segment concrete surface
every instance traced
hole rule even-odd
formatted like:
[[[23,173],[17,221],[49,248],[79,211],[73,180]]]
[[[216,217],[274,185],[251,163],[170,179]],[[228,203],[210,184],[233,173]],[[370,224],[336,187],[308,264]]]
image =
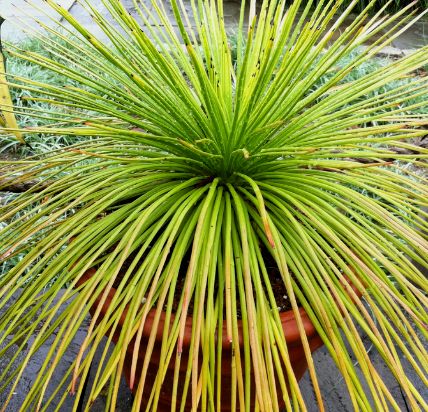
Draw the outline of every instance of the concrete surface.
[[[2,38],[9,40],[18,40],[24,38],[34,30],[39,31],[40,27],[37,21],[39,21],[50,26],[56,26],[56,23],[51,19],[60,17],[42,0],[0,0],[0,15],[6,20],[2,27]],[[76,0],[55,0],[59,5],[68,10]]]
[[[320,386],[324,399],[326,412],[349,412],[353,410],[345,384],[327,350],[323,347],[313,354]],[[17,412],[25,395],[30,388],[45,358],[48,348],[49,342],[46,342],[32,359],[19,384],[15,391],[12,401],[8,407],[6,412]],[[403,412],[409,411],[406,401],[395,379],[385,365],[377,351],[372,348],[368,339],[364,337],[364,342],[368,351],[373,364],[391,392]],[[79,329],[74,340],[53,375],[53,384],[59,383],[67,369],[69,368],[80,348],[81,343],[85,337],[90,318],[87,318],[85,322]],[[316,403],[309,376],[307,371],[300,384],[309,412],[317,412],[319,409]],[[132,396],[123,379],[122,381],[116,412],[131,412]],[[428,390],[414,372],[407,360],[401,355],[401,359],[405,369],[416,387],[424,397],[428,400]],[[92,406],[91,411],[96,412],[103,412],[105,408],[105,395],[101,395]],[[10,348],[6,355],[0,358],[0,371],[6,366],[10,358],[15,354],[16,348]],[[60,412],[71,412],[74,399],[70,395],[61,408]],[[102,351],[101,347],[97,352],[91,371],[91,377],[95,374]],[[0,407],[4,403],[5,395],[0,393]],[[52,386],[48,386],[48,394],[52,393]],[[49,412],[54,410],[54,405],[47,410]],[[37,330],[29,343],[33,341]],[[20,354],[19,359],[23,358],[24,354]],[[93,379],[89,378],[89,386]],[[362,381],[363,386],[366,387],[365,383]]]
[[[15,391],[11,401],[5,412],[15,412],[19,411],[26,393],[30,390],[36,376],[45,360],[50,344],[56,336],[52,336],[37,352],[31,359],[27,368]],[[51,383],[47,391],[48,398],[52,394],[52,390],[59,384],[70,367],[79,351],[82,343],[85,338],[87,329],[90,322],[90,317],[87,317],[79,329],[74,339],[68,348],[59,365],[54,372]],[[119,398],[117,412],[127,412],[131,410],[132,400],[132,395],[126,384],[124,379],[122,379]],[[91,372],[86,393],[88,396],[89,392],[90,384],[93,380],[99,364],[102,353],[101,347],[96,354],[91,367]],[[15,355],[17,347],[11,347],[0,359],[0,371],[3,371],[11,358]],[[92,411],[97,412],[103,412],[105,408],[105,397],[100,396],[93,405]],[[73,396],[69,395],[59,412],[71,412],[74,400]],[[4,405],[6,394],[0,392],[0,409]],[[33,335],[30,339],[26,347],[29,347],[33,342],[38,332],[37,328]],[[54,411],[59,399],[56,399],[49,408],[47,412]],[[24,359],[25,354],[21,353],[15,362],[17,364]],[[106,343],[106,339],[104,339],[104,346]],[[3,382],[0,382],[1,387]]]

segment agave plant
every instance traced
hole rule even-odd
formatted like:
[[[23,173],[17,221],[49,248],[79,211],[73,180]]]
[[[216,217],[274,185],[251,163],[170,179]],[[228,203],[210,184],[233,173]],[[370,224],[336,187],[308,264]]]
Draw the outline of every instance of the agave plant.
[[[408,140],[426,134],[427,116],[407,114],[427,104],[427,77],[392,88],[384,87],[428,63],[426,47],[350,82],[348,74],[371,58],[421,16],[408,6],[392,16],[372,11],[373,0],[342,33],[339,28],[359,0],[355,0],[338,16],[343,0],[313,2],[265,0],[261,5],[243,0],[236,38],[236,61],[232,61],[222,1],[134,1],[135,15],[131,17],[120,0],[103,0],[108,16],[86,1],[85,6],[104,34],[99,39],[52,0],[45,2],[62,16],[59,29],[46,28],[52,35],[38,34],[51,58],[10,46],[9,53],[71,79],[68,87],[47,84],[16,76],[9,79],[9,87],[32,92],[35,98],[67,110],[49,114],[52,125],[24,130],[27,133],[80,136],[79,144],[17,162],[1,163],[1,190],[20,183],[28,189],[1,209],[0,260],[16,262],[0,279],[0,355],[13,347],[18,348],[8,367],[0,373],[0,388],[5,394],[4,412],[37,350],[48,345],[46,358],[20,410],[60,410],[70,393],[75,396],[75,410],[80,402],[93,358],[99,350],[102,358],[90,386],[87,410],[107,384],[107,408],[114,412],[127,350],[135,342],[128,380],[134,394],[133,410],[156,410],[170,362],[174,365],[171,410],[184,410],[186,399],[191,399],[192,410],[219,410],[224,384],[220,370],[222,359],[221,341],[226,339],[232,349],[229,409],[249,411],[256,396],[256,411],[303,410],[307,409],[293,369],[272,283],[273,273],[279,275],[294,315],[319,409],[323,410],[323,397],[302,318],[307,315],[343,376],[354,410],[400,410],[397,401],[369,358],[362,339],[369,339],[397,380],[412,410],[428,409],[427,401],[408,377],[399,353],[403,353],[422,382],[427,384],[427,282],[420,268],[427,267],[426,211],[427,193],[423,176],[427,151],[411,145]],[[53,374],[92,307],[92,319],[78,355],[58,386],[50,387]],[[160,365],[148,389],[148,365],[162,317]],[[141,367],[138,361],[138,347],[150,315],[152,329]],[[181,377],[184,330],[191,322],[189,360]],[[38,118],[47,115],[30,108],[17,112]],[[350,57],[345,65],[337,64],[346,56]]]

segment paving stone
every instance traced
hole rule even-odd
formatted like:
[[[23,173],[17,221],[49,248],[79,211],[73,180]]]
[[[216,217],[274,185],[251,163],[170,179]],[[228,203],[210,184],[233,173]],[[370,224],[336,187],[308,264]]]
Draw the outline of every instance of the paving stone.
[[[19,411],[26,394],[30,391],[34,381],[41,368],[52,343],[55,338],[53,334],[32,357],[23,375],[14,391],[11,401],[7,408],[7,412],[15,412]],[[54,371],[52,376],[52,380],[47,389],[45,399],[50,397],[56,387],[60,384],[76,357],[86,336],[86,332],[90,321],[89,315],[84,321],[60,362],[58,366]],[[116,412],[127,412],[131,410],[132,400],[132,395],[123,378],[121,382]],[[86,401],[91,389],[91,382],[93,382],[106,342],[104,338],[95,356],[92,364],[86,392]],[[0,371],[4,370],[18,351],[18,346],[15,345],[10,347],[6,353],[0,357]],[[15,366],[25,359],[25,349],[29,348],[34,341],[40,329],[38,327],[34,332],[27,344],[14,362]],[[105,410],[106,400],[106,396],[102,393],[93,405],[92,411],[96,412]],[[67,412],[71,411],[75,400],[73,396],[68,395],[60,410],[62,412]],[[59,401],[59,397],[55,397],[47,412],[54,411]],[[4,405],[8,391],[0,393],[0,407]],[[57,302],[61,294],[53,301]]]
[[[396,48],[405,50],[419,48],[428,45],[428,20],[424,19],[415,23],[412,27],[399,36],[392,42],[392,46]]]
[[[0,15],[6,20],[2,27],[2,38],[14,41],[27,37],[31,32],[41,30],[37,20],[50,26],[54,26],[57,24],[52,21],[52,17],[58,17],[57,13],[47,6],[43,0],[0,0]],[[71,7],[75,0],[56,0],[57,4],[66,9]]]
[[[354,410],[345,382],[325,346],[315,352],[314,357],[314,362],[326,412],[350,412]],[[397,403],[400,411],[410,411],[408,403],[397,381],[379,353],[365,333],[361,331],[361,328],[357,327],[367,352],[372,364],[390,392],[392,396]],[[428,388],[418,376],[409,362],[400,349],[396,347],[397,353],[404,370],[416,389],[417,389],[424,399],[428,399]],[[308,372],[306,372],[299,384],[305,399],[308,405],[308,412],[315,412],[319,411],[315,396],[312,387],[312,383]],[[368,385],[363,376],[360,365],[357,363],[348,342],[346,343],[351,359],[355,361],[356,371],[365,393],[370,395],[370,390]],[[428,350],[428,343],[423,339],[421,331],[415,331],[423,343]],[[373,400],[371,400],[372,411],[376,410]],[[371,308],[367,306],[369,313]],[[407,342],[406,347],[410,349]]]
[[[350,412],[354,410],[346,385],[331,357],[325,347],[321,347],[314,355],[314,361],[317,372],[317,377],[322,395],[326,412]],[[405,411],[409,410],[408,404],[396,380],[377,351],[371,347],[369,355],[372,363],[396,401],[401,411]],[[308,406],[308,412],[318,412],[319,408],[314,394],[311,380],[307,371],[299,384]],[[414,372],[408,361],[401,354],[400,359],[411,378],[415,386],[420,392],[424,399],[428,399],[428,389],[421,381]],[[357,366],[357,373],[366,394],[371,393],[366,382],[365,382],[359,366]],[[377,410],[372,402],[372,410]]]

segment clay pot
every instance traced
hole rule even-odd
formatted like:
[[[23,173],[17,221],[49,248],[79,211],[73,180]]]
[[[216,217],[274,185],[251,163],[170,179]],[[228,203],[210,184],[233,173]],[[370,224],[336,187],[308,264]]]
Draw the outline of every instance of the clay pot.
[[[280,316],[292,365],[297,381],[302,377],[307,368],[307,364],[296,321],[292,310],[280,313]],[[226,323],[223,327],[222,370],[222,382],[221,399],[222,411],[230,411],[231,364],[232,351],[226,336]],[[142,410],[146,410],[144,401],[149,398],[151,389],[159,368],[162,333],[165,326],[165,314],[162,313],[160,319],[153,351],[147,376],[143,396]],[[182,356],[180,368],[180,377],[178,383],[178,402],[181,402],[181,395],[183,391],[186,370],[188,362],[192,328],[192,320],[190,316],[186,322]],[[174,367],[175,357],[173,356],[168,368],[170,372],[166,374],[159,399],[158,412],[170,411],[174,374]],[[310,347],[312,352],[323,345],[322,341],[305,311],[300,307],[300,312]],[[144,360],[145,350],[153,325],[155,312],[153,308],[148,315],[144,327],[142,342],[140,346],[137,367],[137,371],[141,368]],[[134,340],[128,347],[124,367],[124,376],[129,385]],[[101,310],[100,318],[105,314],[116,291],[115,289],[111,289],[107,299]],[[113,343],[117,343],[126,313],[126,310],[113,337]],[[95,269],[89,270],[79,281],[78,285],[84,284],[94,273]],[[191,411],[191,394],[189,389],[186,401],[186,411]],[[99,298],[89,312],[93,315],[99,303]],[[254,410],[255,390],[252,390],[253,398],[250,410]],[[242,340],[242,326],[239,320],[239,335]],[[280,407],[285,406],[280,398],[279,403]],[[134,387],[138,386],[138,380]],[[239,411],[239,405],[237,405],[237,411]],[[240,355],[243,356],[243,349]]]

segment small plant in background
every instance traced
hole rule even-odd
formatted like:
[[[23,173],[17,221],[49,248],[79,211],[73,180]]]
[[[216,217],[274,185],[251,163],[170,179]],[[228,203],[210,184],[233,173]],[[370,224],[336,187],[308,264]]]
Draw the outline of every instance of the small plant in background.
[[[46,54],[24,53],[12,46],[10,54],[67,80],[57,86],[55,78],[10,80],[9,84],[18,94],[30,90],[43,102],[67,113],[67,124],[42,124],[26,130],[27,134],[76,137],[79,143],[13,164],[0,162],[0,189],[13,185],[29,185],[24,192],[1,209],[0,261],[6,263],[20,257],[0,278],[0,355],[16,344],[23,360],[14,359],[0,374],[0,392],[5,393],[4,411],[37,350],[48,344],[48,353],[21,407],[22,411],[60,409],[71,392],[76,406],[81,402],[90,367],[98,349],[102,358],[89,389],[87,410],[107,385],[107,409],[114,412],[122,373],[135,395],[133,410],[253,410],[270,411],[307,409],[297,381],[308,367],[319,408],[323,411],[323,396],[311,352],[323,342],[342,375],[355,410],[400,410],[396,401],[367,354],[363,339],[369,339],[395,377],[413,410],[428,408],[427,402],[408,376],[396,348],[403,353],[419,378],[426,384],[427,284],[419,265],[427,267],[426,212],[422,211],[428,192],[423,175],[427,150],[409,143],[425,134],[428,78],[419,77],[402,84],[403,77],[428,64],[428,46],[398,60],[351,77],[396,36],[397,28],[411,24],[419,17],[410,4],[391,17],[372,11],[374,1],[355,17],[349,27],[330,45],[334,32],[359,2],[354,1],[337,17],[345,1],[309,3],[264,1],[257,16],[254,0],[245,18],[244,3],[235,40],[225,33],[222,2],[190,2],[196,25],[192,25],[182,2],[170,1],[175,23],[170,22],[162,2],[135,3],[140,22],[131,17],[120,0],[105,0],[108,18],[87,1],[86,6],[110,42],[100,41],[52,0],[45,2],[61,15],[75,35],[41,38]],[[52,388],[52,376],[89,312],[93,316],[81,349],[61,381]],[[291,335],[297,339],[300,365],[294,361]],[[359,47],[386,29],[370,47]],[[236,62],[228,45],[236,41]],[[289,307],[278,310],[285,294]],[[104,335],[112,351],[102,349]],[[112,17],[120,27],[120,31],[109,23]]]
[[[71,117],[73,124],[78,116],[83,122],[86,116],[90,115],[90,111],[75,111],[72,107],[66,108],[57,105],[55,101],[47,100],[34,85],[24,84],[23,79],[31,79],[35,82],[54,84],[58,87],[83,87],[77,81],[59,73],[54,73],[45,67],[39,65],[35,56],[39,55],[54,60],[59,64],[69,64],[62,59],[57,50],[50,51],[43,46],[50,38],[50,34],[43,38],[27,38],[13,45],[15,52],[13,56],[5,50],[8,59],[8,76],[12,79],[15,86],[21,85],[20,90],[16,87],[11,89],[11,97],[15,107],[15,114],[20,128],[24,130],[28,128],[51,126],[55,126],[59,128],[69,126]],[[51,135],[44,133],[29,133],[26,137],[26,145],[24,145],[11,134],[2,137],[0,141],[0,152],[13,152],[21,155],[35,154],[77,143],[80,139],[76,136],[62,135]],[[67,45],[59,36],[53,36],[58,48],[65,52]],[[19,56],[26,55],[25,61]]]
[[[11,96],[9,88],[7,84],[6,73],[6,59],[3,53],[3,48],[1,40],[1,27],[4,21],[4,20],[0,15],[0,127],[4,129],[11,129],[7,132],[12,132],[19,143],[24,143],[23,135],[18,129],[17,122],[13,110],[13,105]]]

